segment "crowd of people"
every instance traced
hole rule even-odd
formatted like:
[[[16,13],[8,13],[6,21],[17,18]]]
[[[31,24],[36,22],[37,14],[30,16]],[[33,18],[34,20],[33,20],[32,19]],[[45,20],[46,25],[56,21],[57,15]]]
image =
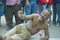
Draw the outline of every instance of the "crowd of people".
[[[19,10],[23,10],[23,12],[25,15],[29,15],[35,13],[41,14],[42,11],[48,8],[49,9],[51,10],[51,5],[54,5],[52,6],[53,10],[52,9],[53,13],[53,25],[55,25],[56,27],[56,25],[60,26],[60,11],[59,13],[60,7],[59,9],[60,5],[60,0],[0,0],[0,27],[1,25],[1,16],[3,16],[4,14],[7,24],[8,28],[12,28],[13,26],[13,24],[12,19],[14,14],[15,16],[16,24],[15,25],[19,24],[24,22],[24,20],[21,20],[18,16],[17,14]],[[28,20],[25,20],[26,23]],[[57,20],[55,19],[57,18]],[[37,11],[38,11],[38,12],[37,13]],[[57,17],[56,16],[57,14]]]
[[[9,32],[7,32],[6,34],[4,34],[2,36],[0,36],[0,38],[1,40],[26,40],[29,39],[33,35],[38,32],[38,31],[43,30],[45,31],[45,37],[44,38],[42,38],[43,40],[48,40],[49,38],[48,24],[47,23],[51,20],[51,15],[53,15],[53,25],[55,25],[55,26],[57,25],[60,26],[60,16],[59,15],[60,14],[59,10],[60,10],[59,6],[60,7],[60,0],[0,0],[0,21],[1,21],[1,16],[3,16],[4,15],[6,20],[6,24],[10,30],[11,29]],[[12,18],[13,18],[13,14],[15,16],[16,23],[15,26],[13,26]],[[53,10],[51,10],[51,5],[52,5]],[[1,22],[0,22],[0,27],[1,27]],[[58,16],[56,17],[56,15]],[[56,20],[56,18],[58,19]],[[53,11],[51,12],[51,11]],[[52,13],[53,12],[53,14]],[[21,23],[23,23],[21,24]],[[29,20],[30,20],[30,21]],[[27,23],[27,24],[26,24]],[[11,28],[12,28],[12,29]]]
[[[46,9],[47,10],[42,11],[40,15],[38,14],[25,15],[24,16],[23,11],[18,11],[18,15],[20,19],[25,20],[31,20],[27,23],[29,24],[23,23],[17,25],[6,33],[1,35],[0,34],[0,39],[3,40],[29,40],[31,37],[32,36],[37,33],[41,30],[44,30],[45,34],[45,36],[44,37],[40,37],[40,40],[48,40],[50,36],[49,35],[48,27],[48,23],[46,23],[50,21],[44,22],[49,19],[50,19],[52,12],[50,10]]]
[[[60,0],[0,0],[0,28],[1,26],[1,16],[3,16],[4,14],[6,21],[6,25],[7,23],[8,28],[12,28],[13,26],[13,24],[12,19],[14,14],[15,16],[16,24],[15,25],[25,22],[28,22],[28,20],[24,20],[26,21],[20,19],[20,17],[19,19],[17,12],[18,14],[18,11],[23,9],[23,14],[28,15],[35,13],[40,14],[43,10],[48,9],[50,9],[53,13],[53,24],[56,25],[60,26],[60,10],[59,12],[60,8],[59,9],[60,5]],[[52,6],[53,10],[51,10],[51,5],[54,5]],[[57,14],[57,18],[56,16]],[[56,21],[56,19],[57,19],[57,20]]]

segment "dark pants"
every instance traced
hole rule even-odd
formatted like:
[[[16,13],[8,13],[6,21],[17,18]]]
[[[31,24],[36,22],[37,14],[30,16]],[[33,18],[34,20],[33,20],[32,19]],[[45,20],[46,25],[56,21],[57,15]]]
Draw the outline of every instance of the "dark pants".
[[[22,23],[24,21],[22,20],[18,17],[17,13],[20,8],[18,5],[13,5],[15,6],[7,6],[6,10],[7,8],[7,14],[5,14],[5,16],[7,23],[8,26],[12,26],[13,22],[12,21],[13,15],[15,15],[16,25]]]
[[[56,7],[57,9],[55,2],[53,5],[53,22],[56,23],[56,16],[57,12]]]
[[[54,3],[53,6],[53,22],[56,23],[60,23],[60,3]],[[57,17],[56,16],[57,14]],[[57,22],[56,20],[57,19]]]

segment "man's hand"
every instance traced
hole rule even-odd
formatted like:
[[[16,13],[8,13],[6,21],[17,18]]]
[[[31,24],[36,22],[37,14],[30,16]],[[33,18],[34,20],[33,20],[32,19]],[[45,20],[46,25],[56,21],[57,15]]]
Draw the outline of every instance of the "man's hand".
[[[22,10],[20,10],[19,12],[18,10],[18,15],[20,19],[24,19],[24,15]]]
[[[23,7],[20,8],[22,9],[18,11],[18,16],[24,15],[23,14]]]
[[[22,11],[20,11],[22,10],[18,11],[18,16],[21,17],[22,15]]]
[[[26,0],[26,6],[30,6],[29,0]]]
[[[30,3],[28,2],[26,2],[26,6],[30,6]]]
[[[19,12],[18,10],[18,15],[23,15],[23,11],[21,9]]]
[[[45,38],[41,38],[41,40],[48,40],[50,38],[47,36],[43,37]]]

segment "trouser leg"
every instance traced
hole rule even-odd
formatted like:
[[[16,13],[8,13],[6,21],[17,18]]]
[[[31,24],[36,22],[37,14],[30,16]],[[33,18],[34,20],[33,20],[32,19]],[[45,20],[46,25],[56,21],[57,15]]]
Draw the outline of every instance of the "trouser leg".
[[[11,28],[13,24],[12,20],[13,16],[13,7],[7,6],[6,11],[7,9],[7,14],[5,14],[6,22],[8,27]]]

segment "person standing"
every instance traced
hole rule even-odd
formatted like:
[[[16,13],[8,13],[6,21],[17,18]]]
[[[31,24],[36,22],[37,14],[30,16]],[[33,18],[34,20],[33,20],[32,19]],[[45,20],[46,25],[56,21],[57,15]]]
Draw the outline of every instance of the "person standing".
[[[26,5],[25,3],[24,9],[25,15],[29,15],[33,13],[36,13],[37,12],[37,8],[36,1],[38,0],[26,0]],[[26,20],[26,22],[27,22],[27,21]]]
[[[60,26],[60,0],[54,0],[53,7],[53,24],[55,25]],[[58,18],[56,17],[57,14]],[[55,19],[57,18],[57,20]]]
[[[5,4],[4,4],[6,0],[0,0],[0,28],[1,26],[1,16],[3,16],[4,12]]]
[[[16,25],[22,23],[21,18],[20,20],[17,14],[18,10],[20,10],[21,7],[17,6],[20,4],[21,0],[6,0],[6,6],[7,4],[6,8],[7,12],[5,15],[5,16],[7,23],[8,28],[12,28],[13,24],[12,20],[13,16],[14,15],[15,15]]]
[[[51,5],[53,4],[53,0],[39,0],[40,4],[40,13],[47,8],[51,10]]]
[[[25,14],[28,15],[33,14],[31,13],[36,13],[37,8],[36,4],[36,0],[26,0],[25,10]]]

